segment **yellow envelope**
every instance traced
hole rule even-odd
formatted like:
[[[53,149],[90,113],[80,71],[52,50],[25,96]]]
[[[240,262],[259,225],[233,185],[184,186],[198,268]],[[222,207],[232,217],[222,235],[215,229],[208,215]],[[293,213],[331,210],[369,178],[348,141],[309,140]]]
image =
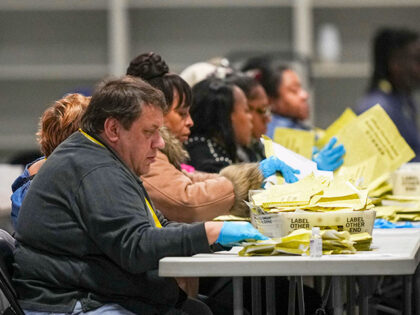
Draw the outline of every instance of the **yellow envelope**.
[[[395,125],[380,105],[375,105],[339,130],[336,135],[340,143],[344,145],[346,152],[343,166],[335,174],[355,180],[363,179],[363,184],[368,185],[395,170],[403,164],[412,159],[415,155],[412,150],[401,135]],[[371,189],[378,187],[383,181],[382,179],[375,184],[375,187],[367,187]]]
[[[332,208],[346,208],[354,210],[361,210],[365,209],[366,203],[363,203],[359,198],[349,199],[348,199],[344,197],[340,198],[334,198],[322,199],[319,201],[314,205],[311,204],[311,206],[324,207],[329,209]]]
[[[252,220],[248,217],[241,217],[233,215],[222,215],[217,217],[213,219],[211,220],[213,221],[250,221]]]
[[[300,130],[296,129],[286,128],[275,128],[273,140],[278,143],[287,148],[309,159],[313,158],[312,157],[312,152],[315,141],[315,135],[313,131]]]
[[[304,205],[308,204],[311,197],[321,192],[328,185],[328,181],[324,178],[310,175],[297,182],[286,185],[275,185],[270,187],[264,191],[254,193],[251,197],[251,200],[255,206],[271,207],[293,205]]]
[[[299,229],[293,231],[289,234],[286,236],[281,238],[281,242],[284,243],[282,242],[298,241],[309,242],[310,239],[312,235],[312,231],[305,229]]]
[[[322,136],[316,142],[316,146],[321,149],[324,146],[328,143],[331,138],[335,135],[346,125],[356,119],[357,115],[349,108],[347,108],[336,121],[329,126],[325,131]]]
[[[264,143],[264,147],[266,158],[268,158],[272,156],[275,156],[275,154],[272,141],[268,136],[264,135],[261,137],[265,140]],[[275,177],[276,179],[276,183],[280,185],[281,184],[285,183],[285,181],[280,172],[276,172]]]
[[[386,194],[391,192],[393,187],[386,181],[384,182],[375,188],[369,191],[369,197],[380,197]]]
[[[419,215],[413,214],[396,214],[392,222],[403,221],[418,221],[418,219]]]
[[[264,143],[264,147],[266,158],[268,158],[274,155],[275,155],[273,146],[272,141],[272,139],[265,135],[264,135],[261,137],[265,140]]]
[[[382,218],[388,220],[389,220],[394,217],[395,214],[398,207],[392,206],[378,206],[376,207],[375,208],[376,214],[376,218]]]

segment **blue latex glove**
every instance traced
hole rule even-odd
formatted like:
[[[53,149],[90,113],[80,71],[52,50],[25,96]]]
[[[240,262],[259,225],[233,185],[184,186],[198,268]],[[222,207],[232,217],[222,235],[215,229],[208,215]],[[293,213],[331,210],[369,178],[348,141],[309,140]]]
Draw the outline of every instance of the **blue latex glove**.
[[[247,222],[230,222],[226,221],[223,225],[220,233],[216,242],[223,246],[227,246],[228,247],[234,244],[247,239],[261,240],[265,240],[269,239],[269,238],[260,233],[258,230],[253,227],[251,223]]]
[[[293,183],[298,181],[298,178],[294,175],[300,173],[300,171],[293,168],[288,165],[276,157],[272,156],[266,159],[265,159],[260,162],[259,168],[265,178],[275,174],[277,170],[281,173],[287,183]]]
[[[403,222],[393,223],[384,219],[375,219],[374,226],[374,228],[379,229],[398,228],[413,228],[418,227],[409,222]]]
[[[382,229],[395,228],[395,224],[391,222],[384,219],[375,219],[374,226],[374,228],[378,229]]]
[[[330,171],[334,171],[338,168],[343,164],[343,156],[346,152],[344,146],[341,144],[334,147],[337,141],[337,137],[332,137],[328,143],[317,153],[313,155],[312,160],[317,163],[317,167],[319,170]]]

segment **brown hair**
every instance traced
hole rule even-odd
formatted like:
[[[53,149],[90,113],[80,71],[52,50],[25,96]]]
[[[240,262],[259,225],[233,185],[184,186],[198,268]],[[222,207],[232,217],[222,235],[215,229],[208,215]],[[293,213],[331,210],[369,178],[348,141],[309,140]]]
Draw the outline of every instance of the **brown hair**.
[[[68,94],[59,100],[58,100],[51,106],[45,110],[40,120],[39,126],[39,130],[36,135],[41,148],[41,152],[47,157],[51,154],[56,147],[73,133],[80,127],[80,120],[88,105],[91,97],[86,97],[80,94]]]
[[[167,111],[167,107],[163,93],[139,78],[129,76],[125,76],[117,79],[105,80],[98,85],[93,95],[89,106],[83,115],[81,122],[81,128],[90,135],[99,135],[104,129],[105,120],[109,117],[113,117],[119,121],[127,131],[136,119],[140,117],[144,106],[153,106],[162,110],[163,114]]]

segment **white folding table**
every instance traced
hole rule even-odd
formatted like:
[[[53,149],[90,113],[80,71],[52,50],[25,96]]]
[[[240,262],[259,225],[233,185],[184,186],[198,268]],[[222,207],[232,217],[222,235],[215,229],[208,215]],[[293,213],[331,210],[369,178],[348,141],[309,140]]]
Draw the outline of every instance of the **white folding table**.
[[[344,276],[405,275],[411,275],[403,278],[408,282],[405,288],[413,288],[412,277],[415,273],[420,260],[419,246],[420,242],[420,229],[390,229],[388,230],[374,230],[372,246],[373,250],[346,255],[325,255],[319,258],[314,258],[306,256],[264,256],[242,257],[237,255],[237,249],[227,252],[222,252],[211,254],[200,254],[189,257],[167,257],[160,260],[159,265],[159,275],[163,277],[234,277],[234,308],[235,314],[242,314],[243,309],[242,302],[242,277],[267,277],[267,283],[271,284],[274,276],[334,276],[336,295],[340,299],[340,291],[342,286],[340,280]],[[410,314],[412,298],[408,297],[405,301],[407,313]],[[343,310],[342,305],[335,304],[335,314],[341,314]],[[362,313],[367,310],[367,298],[361,306]],[[266,296],[267,302],[274,301],[273,296]],[[267,295],[273,294],[274,290],[266,290]],[[267,304],[268,313],[272,306]],[[420,297],[414,296],[416,302]]]

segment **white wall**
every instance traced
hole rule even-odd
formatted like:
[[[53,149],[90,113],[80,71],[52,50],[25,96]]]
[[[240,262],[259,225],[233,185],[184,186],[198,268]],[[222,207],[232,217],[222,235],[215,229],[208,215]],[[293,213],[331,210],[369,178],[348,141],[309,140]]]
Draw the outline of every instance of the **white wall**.
[[[69,5],[57,8],[59,1],[48,0],[53,8],[35,10],[32,4],[22,8],[12,1],[8,1],[10,7],[0,3],[0,162],[5,161],[13,152],[27,148],[36,148],[35,134],[39,116],[50,103],[72,89],[82,86],[91,86],[108,73],[112,62],[110,53],[108,2],[98,0],[86,2],[78,1],[81,9],[74,9]],[[182,6],[170,5],[175,2],[128,1],[128,34],[127,61],[140,53],[152,50],[161,54],[176,73],[189,64],[240,50],[264,51],[289,50],[293,49],[293,1],[246,1],[252,5],[240,4],[236,1],[231,1],[221,7],[210,5],[198,8],[186,1],[178,1]],[[314,83],[315,125],[326,128],[347,106],[354,106],[357,100],[363,93],[366,86],[369,62],[370,40],[376,28],[383,25],[406,26],[420,31],[420,3],[413,1],[407,6],[396,5],[397,1],[386,1],[395,5],[383,7],[355,7],[337,8],[333,6],[317,6],[314,0],[310,13],[313,20],[312,38],[316,40],[319,27],[325,23],[332,23],[338,27],[343,43],[342,63],[336,65],[332,71],[326,71],[322,64],[317,64],[317,54],[314,50]],[[166,3],[161,8],[157,3]],[[312,41],[311,46],[316,47],[316,43]]]

